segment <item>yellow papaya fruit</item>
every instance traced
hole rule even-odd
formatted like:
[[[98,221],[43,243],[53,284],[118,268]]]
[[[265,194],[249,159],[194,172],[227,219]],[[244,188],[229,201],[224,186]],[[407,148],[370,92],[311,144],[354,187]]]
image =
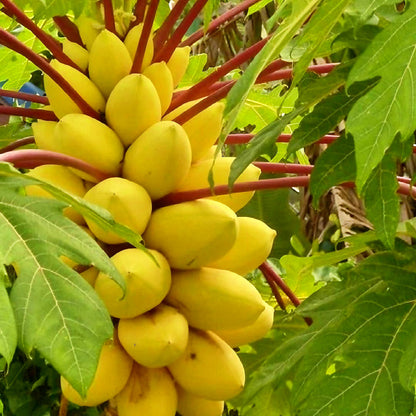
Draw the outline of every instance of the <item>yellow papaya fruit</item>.
[[[223,257],[216,260],[209,264],[210,267],[229,270],[242,275],[246,274],[260,266],[268,257],[272,249],[274,239],[276,235],[276,231],[263,222],[257,219],[249,217],[238,217],[237,221],[239,225],[237,238],[233,246]]]
[[[164,368],[148,368],[135,364],[129,379],[124,389],[117,395],[116,400],[117,410],[118,416],[136,416],[140,415],[147,416],[175,416],[177,404],[177,395],[174,382],[168,371]]]
[[[172,268],[181,269],[193,269],[201,267],[224,255],[233,246],[237,233],[236,214],[228,207],[218,202],[200,199],[160,208],[153,212],[147,228],[143,236],[147,246],[161,252],[168,260]]]
[[[245,375],[243,366],[236,352],[223,340],[211,331],[204,331],[191,329],[189,333],[189,338],[187,347],[185,353],[177,360],[168,366],[170,372],[177,383],[186,391],[197,396],[211,400],[221,401],[230,399],[238,394],[243,390],[245,381]]]
[[[199,269],[182,271],[176,270],[172,271],[172,282],[170,290],[165,300],[170,305],[178,309],[186,318],[190,326],[204,330],[235,329],[246,326],[254,322],[265,308],[261,295],[251,283],[243,277],[233,272],[204,267]]]
[[[48,150],[52,151],[59,152],[59,149],[54,134],[54,130],[58,122],[52,121],[39,120],[31,124],[36,145],[40,149]]]
[[[124,40],[124,43],[133,61],[134,59],[139,42],[141,35],[143,27],[143,23],[133,26],[133,28],[129,30]],[[151,64],[153,58],[154,50],[153,41],[152,36],[149,36],[145,49],[141,70],[142,71]]]
[[[191,165],[191,151],[188,138],[184,130],[179,124],[169,121],[161,121],[154,124],[143,132],[126,151],[122,171],[122,176],[143,186],[147,191],[153,200],[161,198],[174,190],[187,174]]]
[[[188,323],[184,316],[176,309],[170,306],[164,304],[160,304],[155,308],[143,314],[131,319],[120,319],[118,326],[118,334],[120,342],[131,357],[138,363],[149,368],[163,367],[171,363],[180,357],[185,350],[188,339]]]
[[[99,273],[95,283],[95,290],[102,299],[111,315],[118,318],[132,318],[138,315],[146,312],[157,306],[164,298],[169,290],[171,282],[171,273],[169,265],[165,257],[153,249],[149,251],[153,258],[143,250],[134,248],[122,250],[110,258],[125,280],[126,288],[124,296],[122,290],[118,284],[107,275],[102,272]]]
[[[79,274],[93,287],[94,287],[97,276],[98,278],[99,271],[100,270],[93,266],[92,266],[80,273]]]
[[[85,398],[82,398],[78,392],[72,387],[64,377],[61,377],[61,387],[63,395],[71,402],[81,406],[96,406],[110,399],[115,396],[124,388],[129,378],[133,365],[133,359],[123,350],[119,344],[113,341],[109,341],[103,345],[99,359],[95,376]]]
[[[111,128],[95,119],[83,114],[67,114],[58,122],[54,131],[56,141],[60,152],[80,159],[89,163],[101,171],[110,175],[117,176],[120,170],[120,165],[124,155],[124,149],[122,144],[118,137]],[[96,183],[96,179],[85,173],[77,170],[77,174],[83,178]]]
[[[87,70],[88,66],[89,54],[87,50],[77,43],[69,41],[67,38],[63,38],[62,42],[63,52],[76,64],[77,64],[80,69],[85,72]]]
[[[42,165],[31,170],[26,174],[28,175],[44,181],[53,185],[73,195],[81,197],[85,196],[86,190],[84,184],[81,178],[75,174],[65,166],[55,165]],[[54,198],[51,194],[41,187],[34,185],[26,186],[26,194],[34,196],[39,196],[49,198]],[[79,213],[71,207],[64,208],[64,215],[73,221],[78,224],[84,224],[85,222],[81,214]]]
[[[179,185],[175,191],[186,191],[194,189],[206,188],[210,187],[208,176],[212,167],[214,185],[224,185],[228,184],[228,179],[230,172],[231,165],[236,157],[223,157],[217,159],[213,166],[213,159],[202,160],[192,165],[187,175]],[[208,198],[222,203],[228,206],[236,212],[246,205],[254,195],[254,191],[249,191],[209,197]],[[250,164],[237,179],[235,183],[258,180],[262,171],[254,165]]]
[[[211,400],[196,396],[190,393],[177,385],[178,401],[177,411],[182,416],[221,416],[223,413],[224,405],[224,401]]]
[[[96,111],[103,113],[105,108],[105,100],[97,86],[84,74],[71,66],[64,64],[56,60],[52,60],[50,63],[52,67],[60,73],[73,87],[88,104]],[[52,80],[49,76],[45,74],[44,79],[44,85],[45,91],[50,103],[51,108],[58,118],[61,118],[67,114],[78,113],[82,113],[81,109],[78,106],[64,91],[61,87]]]
[[[136,232],[140,234],[144,231],[150,218],[152,207],[151,199],[143,187],[129,180],[119,177],[112,177],[100,182],[87,191],[84,198],[87,201],[100,206],[108,210],[112,215],[115,221],[124,225]],[[121,237],[110,231],[106,231],[100,227],[90,219],[86,218],[87,225],[93,234],[100,240],[108,244],[117,244],[125,242]]]
[[[89,55],[89,62],[88,66],[90,78],[99,89],[105,98],[108,98],[115,85],[123,78],[129,74],[132,65],[132,61],[128,51],[124,44],[117,35],[105,29],[96,37],[91,47]]]
[[[175,88],[178,85],[185,73],[189,63],[189,58],[191,49],[188,45],[184,47],[177,47],[168,61],[167,65],[172,74],[173,82]]]
[[[183,127],[188,135],[192,150],[192,162],[194,163],[206,157],[207,154],[215,143],[221,132],[224,107],[225,107],[223,103],[217,102],[197,114],[189,120],[182,124]],[[198,100],[186,103],[169,113],[162,118],[165,120],[174,120],[176,117],[190,108],[198,102]]]
[[[93,43],[95,39],[98,35],[105,27],[104,23],[93,18],[85,16],[86,15],[82,15],[77,18],[75,22],[77,26],[82,40],[87,49],[90,50]]]
[[[158,62],[152,64],[143,70],[143,74],[151,80],[155,87],[158,93],[161,104],[161,114],[163,115],[169,107],[172,99],[173,91],[173,81],[171,73],[168,68],[166,62]]]
[[[274,308],[265,302],[265,308],[254,322],[244,327],[232,330],[215,330],[214,332],[229,345],[233,348],[254,342],[264,337],[273,326],[274,312]]]
[[[129,74],[118,82],[112,91],[108,99],[105,112],[107,122],[112,129],[116,132],[125,146],[129,146],[134,141],[148,128],[161,119],[161,106],[159,97],[156,89],[150,79],[141,74]]]

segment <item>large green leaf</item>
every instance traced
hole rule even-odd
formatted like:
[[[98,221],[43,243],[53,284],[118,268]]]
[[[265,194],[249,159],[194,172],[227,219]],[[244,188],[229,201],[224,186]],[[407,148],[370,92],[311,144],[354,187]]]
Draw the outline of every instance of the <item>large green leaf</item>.
[[[85,0],[48,0],[47,2],[40,0],[15,0],[15,3],[22,9],[28,8],[33,11],[36,20],[54,17],[55,16],[62,16],[68,13],[73,12],[74,16],[79,16],[85,8],[90,7],[93,2],[88,2]]]
[[[92,288],[80,275],[63,263],[60,257],[65,256],[82,264],[91,264],[111,276],[123,286],[123,280],[107,256],[93,239],[78,226],[63,216],[62,210],[66,204],[54,200],[27,196],[21,189],[28,184],[42,184],[39,180],[21,174],[4,162],[0,166],[0,232],[2,236],[0,247],[1,264],[13,265],[17,272],[17,278],[12,287],[10,297],[16,321],[19,346],[28,354],[35,348],[79,391],[85,394],[93,378],[102,344],[113,335],[113,325],[105,307]],[[46,189],[64,195],[70,201],[70,196],[49,185],[44,185]],[[5,332],[8,326],[1,319],[0,324],[5,324],[0,331]],[[93,212],[94,208],[85,206],[83,210]],[[100,213],[96,211],[95,216],[100,218]],[[101,218],[101,222],[107,222],[106,218]]]
[[[0,356],[3,356],[8,364],[10,364],[12,360],[17,344],[17,336],[16,325],[12,307],[10,303],[7,291],[5,285],[5,276],[2,276],[2,270],[0,273]],[[0,265],[1,269],[4,266]]]
[[[404,370],[400,364],[402,359],[409,363],[415,362],[415,351],[409,351],[409,336],[416,331],[416,308],[414,301],[416,294],[416,266],[414,249],[402,253],[386,252],[371,256],[350,272],[343,281],[330,283],[307,299],[296,311],[303,316],[312,318],[313,323],[306,331],[288,340],[271,354],[252,376],[245,394],[246,400],[252,397],[268,384],[278,385],[291,370],[295,372],[291,400],[294,414],[301,416],[331,416],[335,414],[341,416],[361,415],[366,416],[408,416],[413,408],[415,387],[401,384],[401,379],[410,378],[408,371],[401,375]]]
[[[369,180],[371,173],[380,163],[397,134],[406,139],[412,134],[416,127],[416,118],[414,117],[416,96],[414,86],[414,72],[416,68],[416,39],[408,33],[413,33],[416,22],[416,8],[409,8],[395,23],[390,25],[374,38],[373,42],[358,59],[351,71],[348,81],[349,86],[356,82],[368,79],[380,78],[378,84],[355,104],[349,114],[346,125],[347,131],[353,135],[355,143],[357,167],[357,191],[362,192],[365,183]]]

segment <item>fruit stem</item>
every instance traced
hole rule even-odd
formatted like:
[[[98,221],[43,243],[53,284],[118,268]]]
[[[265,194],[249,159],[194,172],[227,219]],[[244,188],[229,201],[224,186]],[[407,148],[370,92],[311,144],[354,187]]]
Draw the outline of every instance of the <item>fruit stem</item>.
[[[63,51],[60,43],[40,28],[22,11],[12,2],[9,0],[0,0],[0,1],[11,15],[15,16],[17,21],[23,26],[30,30],[54,56],[57,59],[61,62],[71,66],[79,70],[81,70]]]
[[[112,33],[117,35],[115,24],[114,14],[113,5],[111,0],[102,0],[103,10],[104,8],[104,14],[105,28]]]
[[[46,105],[50,104],[49,103],[49,99],[45,96],[41,96],[36,94],[32,94],[15,91],[9,90],[0,89],[0,97],[9,97],[27,101],[34,102]]]
[[[273,173],[288,173],[306,175],[310,175],[314,166],[312,165],[307,165],[287,163],[281,163],[259,162],[253,162],[252,164],[260,168],[262,172]]]
[[[269,273],[269,271],[263,268],[263,264],[259,266],[259,268],[266,280],[268,284],[271,289],[276,301],[280,308],[284,311],[286,311],[286,306],[279,291],[279,288],[273,277],[274,276]]]
[[[212,21],[205,32],[204,28],[200,29],[194,33],[185,40],[178,46],[189,46],[191,45],[200,39],[205,35],[209,35],[213,32],[220,26],[237,15],[241,12],[247,9],[252,5],[258,2],[260,0],[245,0],[239,5],[234,7],[217,18]]]
[[[150,0],[150,4],[147,11],[144,21],[142,31],[133,62],[132,67],[130,73],[140,73],[146,48],[151,32],[153,24],[159,2],[159,0]]]
[[[84,45],[79,32],[78,28],[75,23],[70,20],[67,16],[54,16],[53,19],[55,24],[58,28],[61,33],[70,41],[78,44],[84,48]]]
[[[145,16],[147,3],[147,0],[137,0],[134,11],[135,20],[132,22],[132,26],[137,25],[143,22]]]
[[[32,136],[28,136],[30,137],[25,137],[21,139],[18,139],[11,143],[6,146],[2,147],[0,150],[0,154],[2,153],[6,153],[24,146],[35,143],[35,138]]]
[[[60,406],[58,416],[67,416],[68,406],[69,403],[67,398],[62,394],[61,395]]]
[[[54,112],[48,110],[17,107],[7,106],[0,106],[0,114],[14,115],[24,117],[32,118],[49,121],[57,121],[58,119]]]
[[[101,181],[110,177],[111,176],[99,170],[85,161],[60,153],[46,150],[36,149],[20,149],[0,154],[0,162],[8,162],[13,164],[18,168],[23,168],[30,169],[47,164],[56,164],[75,168],[83,171]]]
[[[97,119],[100,119],[100,114],[96,111],[88,104],[62,75],[57,71],[42,57],[38,55],[15,37],[0,27],[0,43],[25,57],[33,63],[40,69],[53,79],[78,106],[83,113]]]
[[[269,64],[259,75],[259,77],[273,72],[281,69],[285,67],[285,66],[292,65],[292,63],[291,62],[287,62],[281,59],[277,59]]]
[[[154,49],[159,50],[167,40],[169,36],[171,31],[178,20],[185,7],[188,3],[188,0],[178,0],[173,8],[161,26],[157,31],[154,38]]]
[[[154,59],[154,62],[158,62],[163,61],[168,62],[173,53],[175,49],[180,43],[183,37],[196,18],[207,2],[209,0],[197,0],[176,29],[172,34],[163,47],[159,50]]]
[[[255,135],[253,134],[229,134],[226,139],[225,144],[244,144],[249,142]],[[339,139],[339,135],[332,134],[328,134],[323,136],[322,138],[314,143],[327,144],[333,143],[338,137]],[[287,143],[292,139],[292,134],[282,134],[277,137],[276,142],[282,142]]]
[[[216,69],[210,74],[202,80],[187,90],[176,96],[173,100],[168,111],[171,111],[186,102],[195,99],[196,94],[200,97],[206,94],[207,88],[213,84],[234,69],[235,69],[258,53],[264,46],[269,38],[265,38],[239,53],[231,59]]]

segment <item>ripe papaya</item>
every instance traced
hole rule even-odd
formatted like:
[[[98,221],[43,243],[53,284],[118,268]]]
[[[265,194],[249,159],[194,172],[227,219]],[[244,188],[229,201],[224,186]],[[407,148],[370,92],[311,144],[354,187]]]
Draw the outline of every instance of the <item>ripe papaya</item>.
[[[62,75],[91,107],[98,112],[103,113],[105,108],[105,99],[98,88],[85,74],[70,66],[62,63],[56,60],[51,60],[50,65]],[[66,92],[47,75],[45,73],[44,82],[45,91],[50,103],[51,108],[59,119],[68,114],[77,113],[82,113],[81,109],[78,106],[66,93]]]
[[[239,225],[239,231],[235,242],[233,246],[223,257],[216,260],[209,264],[209,267],[230,270],[241,275],[244,275],[260,266],[268,257],[272,249],[274,239],[276,235],[276,231],[271,228],[261,220],[249,217],[237,217],[237,221]]]
[[[129,74],[132,65],[132,61],[128,51],[124,44],[117,35],[105,29],[96,37],[91,47],[89,55],[89,62],[88,66],[89,72],[89,77],[100,90],[104,97],[108,98],[115,85],[123,78]]]
[[[137,49],[140,39],[143,27],[143,23],[133,26],[133,28],[129,30],[124,40],[124,43],[130,55],[132,60],[134,60]],[[151,64],[153,57],[154,52],[153,41],[152,36],[149,36],[145,49],[142,65],[140,71],[142,71]]]
[[[184,316],[179,311],[172,307],[165,304],[160,304],[155,308],[143,314],[131,319],[120,319],[118,327],[118,333],[120,341],[124,348],[135,361],[140,364],[150,368],[163,367],[171,363],[180,357],[185,350],[188,339],[188,323]]]
[[[153,212],[147,228],[143,236],[147,246],[157,250],[164,254],[173,268],[182,269],[195,269],[203,266],[223,256],[233,245],[237,234],[236,214],[228,207],[216,201],[200,199],[160,208]]]
[[[190,393],[206,399],[220,401],[230,399],[240,393],[243,389],[245,381],[245,375],[243,366],[236,352],[224,341],[213,332],[191,329],[189,333],[189,338],[187,347],[185,353],[177,360],[168,366],[168,368],[176,382],[184,389]]]
[[[75,22],[77,26],[82,40],[87,49],[90,50],[93,43],[95,39],[98,35],[105,27],[103,22],[90,17],[84,16],[86,15],[82,15],[77,18]]]
[[[169,121],[162,121],[152,125],[140,135],[126,151],[122,171],[122,176],[139,184],[145,188],[153,200],[160,198],[173,191],[188,173],[191,163],[191,151],[188,138],[184,130],[179,124]]]
[[[102,299],[111,315],[118,318],[132,318],[138,315],[146,312],[157,306],[164,298],[169,290],[171,282],[171,273],[169,265],[164,256],[154,250],[148,250],[152,257],[143,250],[134,248],[122,250],[110,258],[125,280],[126,286],[125,295],[117,283],[104,273],[100,272],[95,283],[95,290]]]
[[[63,395],[71,402],[83,406],[96,406],[110,399],[118,394],[125,386],[129,378],[133,365],[133,360],[122,348],[118,343],[109,340],[102,348],[95,376],[85,398],[82,398],[80,394],[72,387],[64,377],[61,377],[61,387]]]
[[[57,122],[53,121],[38,120],[32,124],[32,128],[35,141],[36,145],[40,149],[48,150],[58,152],[60,151],[57,144],[54,133]]]
[[[66,37],[62,40],[62,44],[63,52],[76,64],[77,64],[80,69],[85,72],[87,70],[88,66],[89,54],[87,50],[77,43],[69,41]]]
[[[168,371],[164,368],[148,368],[135,364],[130,377],[125,387],[115,398],[118,416],[136,416],[140,415],[147,416],[175,416],[177,404],[177,395],[174,382]]]
[[[161,105],[157,90],[149,78],[141,74],[130,74],[119,81],[113,89],[108,99],[105,112],[107,123],[118,135],[125,146],[129,146],[134,141],[148,128],[161,119]]]
[[[67,114],[58,122],[54,131],[55,139],[60,152],[84,160],[103,172],[115,176],[119,175],[120,165],[124,155],[124,149],[122,143],[112,129],[106,125],[93,118],[83,114]],[[83,178],[95,182],[98,181],[86,173],[76,170],[77,174]]]
[[[168,61],[167,65],[172,74],[174,88],[179,84],[185,73],[189,63],[189,58],[191,49],[188,45],[184,47],[177,47]]]
[[[182,271],[177,270],[173,271],[171,287],[165,301],[179,310],[186,318],[192,327],[205,330],[234,329],[246,326],[254,322],[265,308],[261,295],[251,283],[243,277],[227,270],[221,270],[204,267],[199,269]]]
[[[194,395],[185,390],[178,385],[177,384],[178,401],[178,405],[177,409],[178,413],[182,416],[221,416],[223,413],[224,405],[224,401],[218,401],[210,400],[200,397]]]
[[[113,177],[100,182],[87,191],[84,197],[85,200],[92,203],[100,206],[108,210],[112,215],[115,221],[124,225],[136,232],[140,234],[144,231],[150,218],[152,207],[151,199],[143,187],[129,180],[119,177]],[[85,219],[92,233],[100,240],[108,244],[117,244],[125,242],[121,237],[110,231],[106,231],[100,227],[89,218]]]

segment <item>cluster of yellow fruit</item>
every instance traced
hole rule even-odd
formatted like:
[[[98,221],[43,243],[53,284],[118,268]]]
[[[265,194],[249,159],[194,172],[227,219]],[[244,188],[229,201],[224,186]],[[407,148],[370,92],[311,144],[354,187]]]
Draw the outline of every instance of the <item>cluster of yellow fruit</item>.
[[[152,209],[152,202],[172,192],[208,187],[208,173],[213,161],[212,148],[221,130],[223,104],[216,103],[181,125],[172,120],[192,104],[187,104],[166,115],[174,90],[187,68],[190,48],[177,48],[169,62],[152,63],[153,52],[151,39],[147,44],[140,73],[130,73],[143,25],[133,26],[123,41],[111,31],[84,24],[79,28],[87,49],[64,40],[64,51],[82,70],[54,61],[50,64],[71,84],[94,110],[105,115],[105,121],[100,121],[83,113],[75,102],[49,77],[45,75],[45,87],[51,108],[60,121],[39,121],[33,124],[35,140],[39,148],[55,151],[82,159],[112,177],[99,182],[85,172],[54,165],[46,165],[33,169],[29,174],[49,182],[108,210],[116,221],[143,235],[149,254],[137,248],[125,248],[115,254],[111,259],[126,281],[126,294],[110,277],[92,267],[81,274],[92,284],[116,323],[114,339],[103,346],[95,378],[84,399],[62,378],[62,392],[69,400],[79,405],[94,406],[112,399],[120,416],[144,415],[173,416],[177,410],[183,416],[218,416],[222,414],[224,402],[242,391],[245,379],[243,366],[233,348],[262,338],[272,326],[274,309],[262,300],[256,288],[242,276],[259,266],[269,255],[276,232],[260,221],[234,214],[250,200],[252,192],[205,198]],[[100,242],[113,245],[123,243],[120,237],[101,228],[68,207],[64,214],[85,228]],[[219,156],[214,166],[214,182],[225,185],[233,158]],[[261,172],[254,166],[249,166],[238,181],[257,180]],[[39,195],[40,189],[29,187],[27,193]]]

